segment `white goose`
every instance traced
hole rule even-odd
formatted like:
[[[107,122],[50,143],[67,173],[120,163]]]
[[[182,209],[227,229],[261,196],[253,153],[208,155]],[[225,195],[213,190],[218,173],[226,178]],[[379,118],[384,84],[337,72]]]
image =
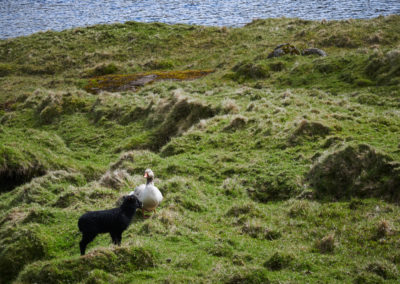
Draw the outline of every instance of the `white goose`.
[[[154,186],[154,172],[150,169],[146,169],[144,176],[147,180],[146,184],[142,184],[138,186],[130,193],[136,196],[141,201],[143,205],[142,210],[145,212],[152,212],[156,209],[163,199],[162,195],[158,188]]]

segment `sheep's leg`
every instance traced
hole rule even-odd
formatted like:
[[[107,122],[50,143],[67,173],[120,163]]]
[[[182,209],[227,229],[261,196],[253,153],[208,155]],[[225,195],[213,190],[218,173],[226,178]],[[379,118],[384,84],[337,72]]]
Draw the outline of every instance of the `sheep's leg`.
[[[117,245],[120,246],[121,245],[122,237],[122,232],[121,232],[117,234]]]
[[[80,247],[81,255],[85,255],[85,252],[87,244],[91,242],[96,236],[96,234],[83,234],[82,239],[80,243]]]
[[[118,244],[118,238],[117,234],[116,234],[112,232],[110,232],[110,235],[112,239],[113,244],[116,244],[114,245]]]

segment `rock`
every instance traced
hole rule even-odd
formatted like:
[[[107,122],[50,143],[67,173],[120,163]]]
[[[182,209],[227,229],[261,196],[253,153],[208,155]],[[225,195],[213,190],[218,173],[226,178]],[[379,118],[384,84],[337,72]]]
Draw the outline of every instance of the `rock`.
[[[292,55],[299,55],[301,54],[299,50],[294,46],[288,43],[286,43],[284,44],[278,45],[274,50],[274,51],[269,54],[268,57],[269,58],[278,57],[289,54]]]
[[[302,51],[302,55],[304,56],[311,55],[318,55],[323,57],[327,56],[326,52],[323,51],[323,50],[316,48],[308,48],[310,49],[306,49]]]
[[[316,195],[321,198],[332,197],[336,199],[347,199],[353,197],[365,198],[369,197],[373,197],[385,199],[389,201],[396,202],[400,201],[400,163],[394,161],[387,155],[378,152],[370,146],[362,144],[358,145],[346,145],[333,152],[327,151],[313,166],[306,177],[310,184],[316,191]]]

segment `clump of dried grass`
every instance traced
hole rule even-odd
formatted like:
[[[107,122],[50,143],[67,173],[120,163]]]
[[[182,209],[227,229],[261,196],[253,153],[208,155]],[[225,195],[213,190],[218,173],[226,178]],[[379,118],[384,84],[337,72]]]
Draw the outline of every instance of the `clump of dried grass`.
[[[321,239],[316,241],[315,246],[315,247],[319,252],[324,253],[332,253],[334,250],[336,246],[335,241],[335,237],[334,233],[332,233],[325,236]]]

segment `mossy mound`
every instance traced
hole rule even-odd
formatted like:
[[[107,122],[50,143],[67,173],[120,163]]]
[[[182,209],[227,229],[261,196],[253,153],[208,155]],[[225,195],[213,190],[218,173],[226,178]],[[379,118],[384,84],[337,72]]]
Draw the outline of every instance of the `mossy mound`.
[[[85,74],[84,75],[88,77],[102,76],[106,75],[113,74],[117,73],[120,69],[115,63],[101,63],[92,68],[85,70]]]
[[[105,187],[108,187],[119,190],[121,187],[126,186],[132,185],[132,178],[126,170],[117,169],[117,170],[112,171],[108,171],[102,176],[100,180],[100,184]]]
[[[180,135],[202,119],[214,116],[218,111],[216,108],[208,104],[179,95],[176,95],[171,98],[154,106],[151,111],[154,115],[150,116],[148,124],[151,126],[156,127],[156,129],[151,140],[150,150],[158,150],[169,141],[171,137]]]
[[[379,152],[367,145],[359,144],[361,145],[346,145],[334,151],[329,151],[318,160],[313,166],[307,175],[307,179],[315,189],[318,197],[330,196],[339,199],[354,197],[376,197],[398,202],[400,199],[400,164],[394,161],[388,156]]]
[[[333,46],[341,48],[355,48],[359,46],[360,46],[360,44],[357,40],[353,38],[351,33],[347,31],[342,31],[336,32],[338,31],[334,32],[334,33],[321,38],[319,42],[320,46],[328,47]]]
[[[366,67],[365,71],[367,75],[368,75],[382,85],[383,84],[393,85],[400,84],[400,50],[396,49],[388,52],[384,54],[378,51],[371,55],[368,61],[368,65]]]
[[[12,73],[13,69],[13,66],[10,64],[8,64],[0,63],[0,77],[4,77],[7,76]]]
[[[23,221],[24,225],[25,223],[29,223],[48,224],[53,222],[55,218],[55,216],[52,211],[46,208],[38,207],[33,207],[28,213],[26,217]]]
[[[249,194],[252,199],[261,202],[266,203],[270,201],[279,200],[285,200],[295,196],[300,193],[300,188],[293,177],[290,176],[283,173],[280,174],[265,176],[260,175],[254,183],[253,187],[248,189]]]
[[[160,188],[162,188],[162,191],[163,195],[173,193],[184,192],[189,191],[195,189],[197,185],[196,182],[191,179],[184,177],[176,176],[174,176],[164,181],[160,181]]]
[[[237,115],[233,117],[229,125],[228,125],[222,130],[229,132],[233,132],[237,130],[241,129],[245,127],[248,121],[248,118],[241,115]]]
[[[293,255],[285,253],[277,252],[276,251],[264,264],[264,266],[269,269],[275,271],[284,269],[289,267],[294,260],[294,259]]]
[[[117,281],[117,277],[110,273],[105,272],[104,270],[99,269],[95,269],[90,272],[89,271],[88,277],[85,279],[84,283],[87,284],[101,284],[116,283]]]
[[[226,216],[232,217],[241,216],[245,215],[251,217],[260,217],[263,215],[261,211],[252,203],[247,203],[245,204],[235,205],[233,206],[227,211]]]
[[[269,273],[267,269],[252,269],[252,270],[244,272],[245,273],[239,273],[235,275],[225,282],[225,283],[230,284],[251,283],[258,284],[267,284],[272,282],[269,279]]]
[[[58,92],[48,90],[38,89],[31,94],[23,96],[19,98],[21,108],[30,108],[34,109],[41,122],[45,124],[51,123],[62,114],[69,114],[81,111],[87,111],[90,104],[90,94],[88,94],[83,91],[77,90]]]
[[[244,62],[240,62],[233,67],[232,70],[234,73],[227,76],[237,81],[242,81],[248,79],[264,79],[269,77],[270,76],[269,71],[269,67],[265,64],[263,64],[259,62],[243,61]]]
[[[2,145],[0,148],[0,157],[3,161],[0,162],[1,166],[0,171],[0,187],[1,191],[10,191],[15,187],[31,180],[33,177],[38,176],[45,174],[45,166],[39,161],[35,159],[30,160],[25,160],[22,153],[15,149]]]
[[[398,281],[399,273],[397,267],[391,263],[390,263],[386,261],[377,261],[369,263],[365,269],[368,272],[373,273],[381,277],[386,280],[391,279],[397,279]]]
[[[242,227],[242,233],[248,235],[253,238],[264,240],[270,240],[270,241],[278,239],[282,236],[281,232],[278,231],[270,228],[268,228],[262,225],[256,220],[252,220],[245,223]]]
[[[49,168],[61,168],[63,161],[59,161],[59,152],[69,152],[61,138],[58,136],[47,132],[34,129],[26,129],[24,132],[19,129],[7,129],[0,137],[0,192],[9,191],[16,187],[29,181],[33,178],[39,176],[44,175]],[[40,148],[44,146],[46,148]]]
[[[27,264],[43,258],[46,254],[48,244],[44,238],[38,233],[38,225],[33,225],[26,227],[11,231],[2,234],[0,244],[0,272],[2,280],[5,284],[17,276],[20,270]]]
[[[328,127],[319,122],[308,121],[306,120],[302,120],[297,126],[289,138],[289,144],[290,144],[294,145],[299,144],[305,139],[316,139],[320,137],[324,137],[328,135],[331,131],[332,130]]]
[[[130,97],[124,97],[117,93],[102,92],[98,95],[96,100],[92,105],[90,111],[90,115],[96,123],[103,123],[111,120],[116,121],[124,125],[134,121],[138,119],[146,117],[147,113],[151,104],[147,103],[145,99],[138,99]]]
[[[160,163],[161,159],[158,155],[150,151],[146,150],[137,150],[135,151],[129,151],[121,154],[121,155],[116,162],[110,165],[110,170],[125,169],[130,175],[137,174],[143,174],[146,168],[153,168]]]
[[[81,174],[75,173],[71,173],[64,171],[52,171],[41,177],[37,177],[28,183],[20,187],[9,193],[12,198],[10,203],[4,204],[4,207],[8,208],[20,204],[29,204],[36,203],[42,205],[49,205],[59,198],[59,194],[64,192],[69,187],[72,185],[82,185],[86,183],[85,178]]]
[[[155,71],[140,73],[132,74],[110,75],[96,77],[90,79],[88,84],[83,88],[87,91],[95,94],[101,91],[107,91],[114,92],[131,90],[134,91],[140,87],[153,82],[161,80],[191,80],[195,79],[200,78],[214,72],[213,70],[187,70],[183,71]]]
[[[156,256],[153,250],[141,247],[118,247],[111,249],[104,249],[96,250],[82,257],[55,260],[44,262],[37,262],[27,267],[20,275],[18,279],[21,283],[75,283],[93,277],[89,274],[95,269],[100,269],[107,273],[118,274],[128,271],[148,269],[156,266]]]

